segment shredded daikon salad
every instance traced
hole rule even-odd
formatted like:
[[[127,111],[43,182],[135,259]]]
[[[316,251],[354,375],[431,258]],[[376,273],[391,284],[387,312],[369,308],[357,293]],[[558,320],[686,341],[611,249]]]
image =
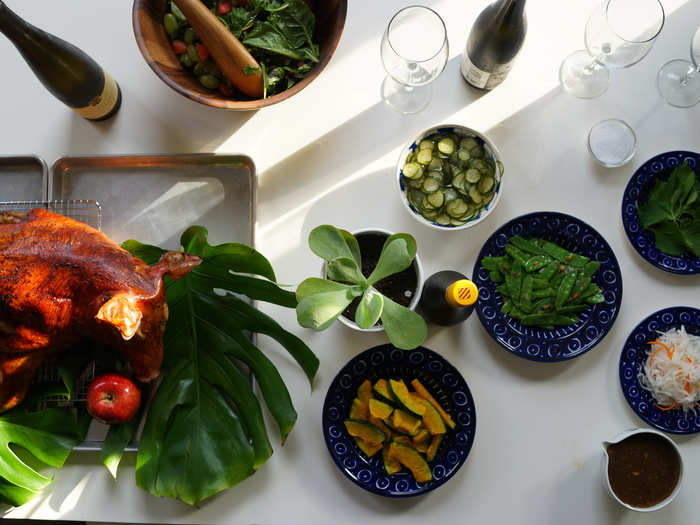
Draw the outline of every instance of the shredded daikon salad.
[[[657,339],[649,342],[651,348],[643,368],[639,370],[638,378],[641,385],[652,394],[657,403],[657,407],[662,410],[669,410],[680,407],[685,411],[695,411],[697,403],[700,399],[700,337],[687,333],[684,326],[661,333]]]

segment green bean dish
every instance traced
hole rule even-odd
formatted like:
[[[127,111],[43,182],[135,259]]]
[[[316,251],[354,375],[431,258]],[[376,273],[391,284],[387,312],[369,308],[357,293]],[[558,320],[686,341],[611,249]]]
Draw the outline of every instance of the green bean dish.
[[[489,278],[498,285],[497,289],[503,298],[502,312],[525,326],[535,326],[547,329],[575,324],[579,321],[578,315],[592,305],[604,302],[603,291],[591,280],[600,267],[600,263],[562,248],[556,244],[540,238],[526,239],[518,235],[508,239],[505,249],[505,255],[498,257],[485,257],[482,261],[482,267],[489,271]]]

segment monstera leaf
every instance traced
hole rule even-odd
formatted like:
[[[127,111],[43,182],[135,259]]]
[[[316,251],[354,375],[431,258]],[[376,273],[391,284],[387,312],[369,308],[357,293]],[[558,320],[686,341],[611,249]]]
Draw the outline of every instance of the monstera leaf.
[[[245,336],[247,332],[266,334],[278,342],[293,356],[312,382],[318,367],[318,359],[304,343],[239,296],[261,300],[292,308],[296,306],[296,294],[279,289],[270,263],[250,246],[234,243],[212,246],[207,243],[207,229],[193,225],[182,234],[181,243],[184,252],[201,256],[204,262],[180,280],[165,280],[169,313],[165,336],[164,379],[157,389],[148,413],[137,455],[136,480],[140,487],[155,495],[176,498],[193,505],[247,478],[270,457],[272,450],[264,423],[260,404],[251,387],[248,371],[254,376],[266,405],[279,427],[282,443],[298,418],[288,391],[274,364]],[[123,247],[150,264],[156,262],[164,250],[131,240],[124,243]]]
[[[68,394],[62,386],[58,390],[39,392],[32,398],[26,399],[22,404],[0,416],[0,502],[15,506],[22,505],[37,495],[51,482],[51,478],[45,476],[36,471],[47,466],[58,468],[64,464],[73,447],[83,441],[91,418],[84,411],[73,408],[52,408],[35,411],[36,401],[41,395]]]

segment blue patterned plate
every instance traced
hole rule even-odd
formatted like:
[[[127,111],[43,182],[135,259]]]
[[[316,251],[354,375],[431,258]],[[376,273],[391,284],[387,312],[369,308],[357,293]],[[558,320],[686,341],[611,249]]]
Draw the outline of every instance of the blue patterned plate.
[[[622,296],[622,279],[619,266],[611,247],[595,229],[577,218],[559,212],[534,212],[513,219],[494,232],[481,249],[474,266],[473,279],[479,290],[479,298],[475,308],[486,331],[504,348],[517,356],[540,362],[556,362],[578,357],[592,348],[601,341],[613,325],[620,308]],[[602,263],[600,268],[591,280],[603,290],[605,301],[591,307],[580,314],[580,321],[575,324],[550,330],[537,327],[524,327],[520,323],[501,312],[503,301],[496,284],[491,281],[488,271],[481,267],[482,258],[489,256],[501,256],[505,254],[505,246],[509,238],[516,235],[526,238],[539,237],[553,242],[571,251]]]
[[[419,495],[439,487],[452,477],[466,460],[474,440],[476,425],[476,416],[473,398],[465,381],[459,372],[440,355],[423,347],[410,350],[400,350],[388,344],[374,347],[361,353],[346,364],[331,383],[324,403],[322,423],[325,440],[330,454],[337,466],[350,480],[364,489],[378,495],[390,497],[405,497]],[[438,450],[434,461],[430,463],[433,480],[427,483],[417,483],[409,471],[405,471],[389,476],[384,469],[381,452],[368,459],[359,449],[354,440],[347,432],[343,423],[348,417],[352,401],[356,396],[359,385],[367,378],[373,383],[379,378],[404,379],[407,383],[416,378],[425,386],[446,411],[453,416],[456,425],[455,429],[449,429]]]
[[[700,310],[692,307],[671,307],[656,312],[645,319],[635,327],[625,342],[620,358],[619,371],[620,382],[624,397],[637,415],[649,425],[666,432],[678,434],[692,434],[700,431],[700,412],[683,414],[683,409],[661,410],[657,407],[651,394],[639,384],[638,375],[647,358],[649,347],[647,342],[656,338],[658,334],[671,328],[679,328],[682,324],[688,333],[700,336]]]
[[[622,199],[622,219],[624,228],[630,242],[637,252],[647,261],[654,266],[667,272],[678,274],[695,274],[700,273],[700,259],[685,255],[678,257],[665,254],[656,249],[653,233],[642,228],[639,222],[636,207],[638,201],[641,205],[647,201],[654,182],[658,179],[666,179],[674,168],[686,162],[692,168],[697,170],[700,166],[700,154],[686,151],[671,151],[656,156],[646,162],[638,168],[628,183]]]

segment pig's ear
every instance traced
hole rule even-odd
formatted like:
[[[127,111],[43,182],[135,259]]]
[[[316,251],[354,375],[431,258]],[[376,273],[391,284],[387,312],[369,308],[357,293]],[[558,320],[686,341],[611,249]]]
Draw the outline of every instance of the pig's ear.
[[[111,298],[101,306],[95,318],[106,322],[116,327],[120,332],[124,340],[129,340],[136,334],[139,328],[143,315],[134,297],[124,294],[117,294]]]

